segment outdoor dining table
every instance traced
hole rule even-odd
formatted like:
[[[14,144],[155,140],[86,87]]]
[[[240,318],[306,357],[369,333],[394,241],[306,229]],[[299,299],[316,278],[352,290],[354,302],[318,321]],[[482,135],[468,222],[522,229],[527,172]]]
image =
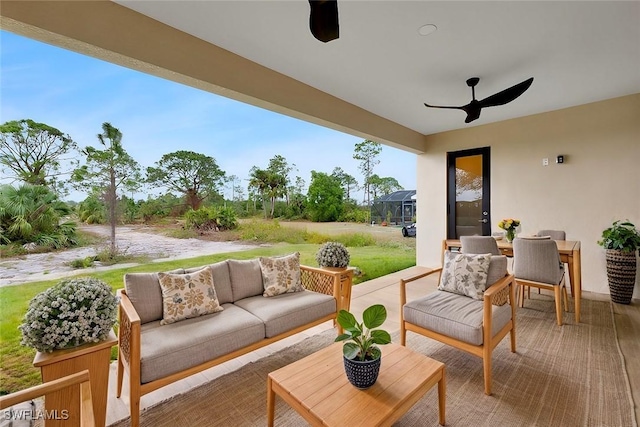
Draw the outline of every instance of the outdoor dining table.
[[[571,288],[571,293],[574,299],[575,309],[575,318],[576,322],[580,322],[581,293],[582,289],[581,278],[581,266],[580,241],[556,240],[561,261],[568,264],[569,275]],[[497,240],[498,247],[502,254],[513,258],[513,244],[504,240]],[[443,251],[455,248],[459,249],[461,244],[459,239],[445,239],[443,242]]]

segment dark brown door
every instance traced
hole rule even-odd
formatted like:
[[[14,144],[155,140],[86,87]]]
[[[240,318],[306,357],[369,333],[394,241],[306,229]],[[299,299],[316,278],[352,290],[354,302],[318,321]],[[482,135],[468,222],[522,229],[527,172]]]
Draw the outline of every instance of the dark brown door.
[[[490,147],[479,148],[448,153],[447,206],[447,238],[458,238],[463,235],[491,235],[490,196]]]

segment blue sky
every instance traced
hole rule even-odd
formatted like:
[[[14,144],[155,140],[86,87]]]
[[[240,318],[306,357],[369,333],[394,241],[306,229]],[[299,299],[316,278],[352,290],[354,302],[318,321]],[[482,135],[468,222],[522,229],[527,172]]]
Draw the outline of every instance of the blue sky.
[[[123,144],[128,153],[145,168],[153,165],[164,154],[179,150],[188,150],[214,157],[222,170],[243,180],[244,189],[251,167],[265,168],[272,157],[279,154],[297,167],[292,176],[301,176],[309,186],[312,171],[331,173],[335,167],[340,167],[362,183],[362,176],[358,169],[359,162],[353,158],[354,146],[363,139],[152,76],[0,30],[0,123],[28,118],[54,127],[71,136],[81,147],[98,145],[97,134],[101,132],[102,123],[109,122],[123,133]],[[416,189],[416,155],[385,145],[374,172],[382,177],[393,176],[406,189]],[[68,198],[78,201],[84,199],[84,194],[74,192]],[[8,183],[6,174],[0,171],[0,183]],[[137,198],[145,198],[145,194],[137,194]]]

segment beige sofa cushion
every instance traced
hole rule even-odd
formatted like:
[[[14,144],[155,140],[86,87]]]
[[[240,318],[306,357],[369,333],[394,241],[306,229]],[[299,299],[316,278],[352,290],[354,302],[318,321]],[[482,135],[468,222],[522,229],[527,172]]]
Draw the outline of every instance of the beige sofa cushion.
[[[249,260],[228,260],[229,272],[230,272],[231,284],[233,295],[233,300],[237,301],[241,299],[258,295],[262,295],[264,290],[262,280],[262,275],[258,258]]]
[[[178,321],[213,313],[223,310],[218,301],[213,280],[211,269],[207,266],[193,273],[180,274],[158,273],[158,278],[162,290],[163,302],[163,318],[160,324],[165,325],[177,322]]]
[[[244,310],[231,304],[223,304],[224,311],[185,320],[167,325],[161,326],[159,321],[149,323],[142,326],[141,331],[141,383],[147,383],[203,363],[260,341],[265,338],[265,329],[262,321]]]
[[[231,286],[231,282],[228,264],[226,260],[213,264],[209,265],[212,273],[216,293],[220,304],[230,303],[233,302],[233,296]],[[192,273],[201,269],[202,266],[183,270],[186,273]]]
[[[140,318],[142,324],[162,319],[163,315],[163,302],[162,293],[158,278],[157,273],[126,273],[124,277],[125,290],[128,296]],[[184,269],[179,269],[168,272],[178,274],[183,273]]]
[[[235,305],[246,310],[264,322],[266,337],[270,338],[282,333],[311,322],[336,312],[336,302],[334,296],[308,291],[286,293],[266,299],[260,295],[236,301]]]

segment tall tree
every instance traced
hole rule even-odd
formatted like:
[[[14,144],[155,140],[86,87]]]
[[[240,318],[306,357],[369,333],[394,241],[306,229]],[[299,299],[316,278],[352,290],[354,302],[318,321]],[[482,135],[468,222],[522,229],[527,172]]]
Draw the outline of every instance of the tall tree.
[[[335,177],[321,172],[311,171],[312,178],[310,183],[307,197],[308,203],[307,209],[312,221],[322,222],[335,221],[340,217],[343,209],[343,190],[340,181]]]
[[[82,152],[86,157],[86,164],[73,171],[72,180],[74,187],[80,190],[86,190],[88,186],[93,193],[104,194],[108,208],[108,215],[111,228],[111,254],[116,255],[116,215],[117,193],[119,189],[133,192],[140,188],[141,177],[140,166],[124,149],[122,145],[122,132],[106,121],[102,126],[103,133],[97,135],[98,140],[105,149],[101,150],[88,145]]]
[[[156,167],[147,167],[147,183],[157,187],[161,187],[184,194],[187,205],[196,211],[204,200],[218,194],[218,189],[222,187],[225,180],[225,172],[220,169],[214,158],[206,155],[189,151],[180,150],[172,153],[166,154],[156,163]]]
[[[369,208],[371,204],[370,178],[373,174],[373,169],[379,162],[378,157],[382,151],[382,147],[380,143],[369,140],[364,141],[356,144],[355,147],[353,158],[360,161],[359,170],[363,173],[364,180],[365,202]]]
[[[287,161],[283,156],[279,155],[275,155],[269,162],[267,169],[270,173],[277,177],[278,182],[283,182],[283,186],[275,191],[279,194],[275,197],[280,197],[285,196],[287,204],[289,204],[289,194],[288,190],[290,185],[290,180],[289,175],[291,171],[295,169],[295,164],[289,165]]]
[[[38,123],[30,119],[15,121],[9,121],[0,126],[0,165],[13,172],[15,178],[29,184],[46,186],[55,192],[64,191],[64,182],[59,179],[62,174],[67,173],[77,164],[74,155],[77,149],[76,143],[66,134],[55,128],[42,123]],[[65,164],[69,165],[69,170],[61,170]]]
[[[335,167],[331,175],[337,178],[340,182],[343,188],[345,194],[345,198],[350,201],[351,195],[351,191],[358,189],[358,184],[356,179],[351,175],[346,173],[343,169],[339,167]]]
[[[275,209],[275,202],[277,198],[283,196],[286,190],[286,177],[276,173],[268,169],[260,169],[254,166],[250,171],[250,179],[249,186],[255,189],[261,196],[263,200],[263,206],[265,214],[265,217],[273,218]],[[266,205],[266,199],[270,200],[270,212],[267,216]]]
[[[394,177],[380,177],[376,174],[373,174],[369,179],[369,185],[374,199],[375,199],[381,196],[386,195],[398,190],[402,190],[403,188]]]

